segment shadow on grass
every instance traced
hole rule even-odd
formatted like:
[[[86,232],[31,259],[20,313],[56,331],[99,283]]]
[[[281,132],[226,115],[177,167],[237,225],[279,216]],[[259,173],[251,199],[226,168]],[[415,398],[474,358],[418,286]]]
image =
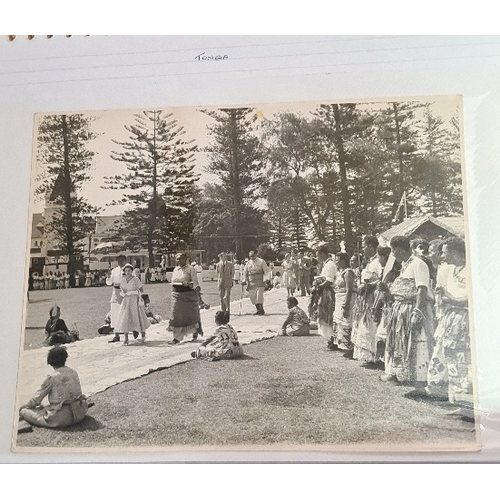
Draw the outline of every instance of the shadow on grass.
[[[456,407],[450,403],[447,397],[430,396],[423,390],[416,389],[404,394],[405,398],[419,402],[421,402],[435,406],[452,409]]]
[[[257,358],[250,356],[246,354],[245,353],[242,357],[237,359],[231,360],[232,361],[236,362],[248,360],[257,360],[260,358]]]
[[[31,304],[35,303],[48,302],[52,301],[53,299],[49,297],[49,298],[38,299],[34,300],[33,299],[29,299],[29,303]]]
[[[168,348],[174,350],[178,347],[185,344],[168,345],[169,340],[150,340],[146,339],[145,343],[143,344],[137,341],[131,340],[127,348],[142,347],[147,347],[158,348],[156,347]]]
[[[57,429],[58,431],[68,433],[72,433],[90,431],[96,431],[104,428],[104,425],[93,417],[87,415],[80,423],[72,426]]]
[[[384,370],[384,364],[380,362],[365,362],[360,365],[362,368],[370,370],[378,370],[383,372]]]

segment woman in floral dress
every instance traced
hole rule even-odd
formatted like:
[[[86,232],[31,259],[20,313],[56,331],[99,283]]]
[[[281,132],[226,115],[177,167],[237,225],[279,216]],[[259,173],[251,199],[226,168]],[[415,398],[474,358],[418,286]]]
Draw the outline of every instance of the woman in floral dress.
[[[458,238],[450,238],[444,242],[442,249],[443,260],[448,264],[447,273],[443,280],[442,285],[437,286],[435,292],[442,311],[435,334],[435,344],[428,371],[426,393],[432,396],[447,397],[451,403],[462,402],[472,402],[471,352],[469,330],[468,297],[466,282],[467,271],[464,241]]]
[[[230,359],[241,358],[243,355],[243,350],[240,344],[235,330],[229,323],[229,311],[217,311],[215,315],[215,322],[217,327],[213,335],[208,338],[202,343],[197,351],[191,352],[191,356],[195,358],[200,358],[211,361],[216,361],[222,359]]]

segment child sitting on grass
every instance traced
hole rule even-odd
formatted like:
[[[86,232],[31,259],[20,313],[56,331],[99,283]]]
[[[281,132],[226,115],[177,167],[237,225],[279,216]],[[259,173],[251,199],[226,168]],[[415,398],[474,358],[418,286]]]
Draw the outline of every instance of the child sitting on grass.
[[[307,315],[298,305],[298,301],[295,297],[291,296],[287,298],[287,306],[289,310],[289,314],[282,326],[282,335],[295,336],[306,336],[310,334],[310,321]],[[287,332],[287,326],[291,327],[291,331]]]
[[[278,271],[275,276],[273,280],[273,287],[276,288],[281,288],[282,286],[282,280],[281,273]]]
[[[202,343],[197,351],[190,352],[193,358],[200,358],[209,361],[217,361],[221,359],[230,359],[241,358],[243,355],[243,350],[240,344],[235,330],[229,323],[229,311],[217,311],[215,315],[215,322],[217,326],[215,332]]]

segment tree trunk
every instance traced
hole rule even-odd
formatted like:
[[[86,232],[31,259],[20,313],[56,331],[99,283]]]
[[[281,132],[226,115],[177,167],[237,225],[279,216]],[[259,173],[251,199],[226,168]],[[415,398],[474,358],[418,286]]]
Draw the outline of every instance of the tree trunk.
[[[342,135],[341,119],[339,105],[334,103],[333,108],[335,120],[335,139],[339,162],[339,171],[341,182],[342,214],[343,213],[345,237],[346,245],[350,245],[352,241],[352,227],[349,203],[349,195],[347,181],[347,157],[345,151]]]
[[[396,148],[398,160],[399,167],[398,180],[397,190],[394,191],[396,195],[393,201],[392,218],[394,218],[396,214],[396,211],[403,196],[405,190],[404,181],[404,169],[402,149],[400,128],[399,121],[398,108],[397,103],[393,103],[394,115],[396,131]]]
[[[240,168],[238,155],[237,136],[237,125],[236,110],[228,110],[230,121],[230,156],[230,173],[232,192],[232,202],[234,226],[235,244],[235,253],[239,259],[243,258],[243,238],[241,234],[242,225],[241,224],[241,204],[242,206],[240,179]]]
[[[156,112],[153,113],[154,118],[153,123],[153,147],[152,156],[153,162],[152,166],[153,170],[153,175],[152,186],[153,188],[152,201],[150,209],[150,217],[148,227],[148,248],[149,266],[155,267],[154,252],[154,233],[156,225],[157,211],[157,165],[156,142]]]
[[[68,256],[68,260],[69,262],[74,254],[73,227],[72,208],[72,195],[73,191],[71,178],[69,158],[68,127],[66,115],[62,115],[63,154],[63,160],[64,162],[63,167],[65,183],[64,184],[64,196],[66,232],[66,245]]]

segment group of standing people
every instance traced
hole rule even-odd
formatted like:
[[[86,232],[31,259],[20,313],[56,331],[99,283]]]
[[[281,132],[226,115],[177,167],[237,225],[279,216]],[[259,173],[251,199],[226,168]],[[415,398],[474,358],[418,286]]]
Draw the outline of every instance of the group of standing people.
[[[300,295],[303,296],[310,295],[310,292],[314,275],[316,268],[317,261],[312,255],[306,254],[293,250],[289,253],[286,253],[284,261],[282,263],[282,268],[281,285],[287,289],[288,296],[293,296],[296,291],[300,291]]]
[[[49,271],[44,275],[34,271],[31,276],[30,285],[29,290],[48,290],[70,288],[70,274],[66,272],[62,272],[58,271],[57,272]]]
[[[410,240],[403,236],[392,237],[389,247],[380,246],[377,237],[369,236],[363,238],[363,256],[355,256],[354,260],[344,252],[338,253],[334,260],[324,245],[316,249],[320,272],[314,282],[309,311],[311,317],[317,320],[319,333],[327,337],[331,349],[344,349],[347,357],[384,370],[380,380],[412,384],[420,396],[447,399],[451,402],[472,403],[471,353],[468,315],[467,268],[465,242],[456,237],[428,242],[420,238]]]

